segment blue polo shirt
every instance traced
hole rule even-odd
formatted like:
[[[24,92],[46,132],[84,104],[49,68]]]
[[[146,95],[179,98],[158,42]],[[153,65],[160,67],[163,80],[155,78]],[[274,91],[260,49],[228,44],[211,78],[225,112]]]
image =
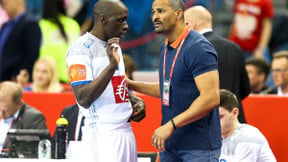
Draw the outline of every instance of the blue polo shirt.
[[[174,69],[171,81],[170,94],[170,107],[162,105],[162,124],[164,124],[174,117],[186,110],[199,95],[199,91],[196,85],[194,78],[206,72],[218,69],[217,56],[216,52],[212,45],[200,34],[192,30],[187,36],[177,58]],[[165,145],[166,149],[173,148],[178,150],[209,149],[216,149],[221,147],[221,132],[219,114],[219,110],[217,106],[208,115],[197,121],[177,129],[173,133],[166,141]],[[165,79],[169,79],[169,76],[173,60],[175,56],[177,49],[167,45],[167,50],[165,68]],[[164,52],[166,48],[165,43],[161,47],[160,63],[159,68],[160,92],[163,92],[163,70]]]

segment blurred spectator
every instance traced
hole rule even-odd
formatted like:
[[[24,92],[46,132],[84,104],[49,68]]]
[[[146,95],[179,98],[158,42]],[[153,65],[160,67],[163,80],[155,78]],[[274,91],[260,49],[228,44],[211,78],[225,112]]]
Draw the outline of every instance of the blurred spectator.
[[[249,57],[251,58],[247,59],[245,64],[247,72],[248,72],[249,79],[250,81],[251,93],[255,94],[259,94],[260,93],[268,88],[265,84],[270,71],[270,66],[269,62],[262,58],[253,57]]]
[[[125,71],[126,75],[129,79],[133,80],[133,73],[136,69],[133,59],[128,55],[127,54],[123,54],[123,58],[125,67]]]
[[[194,6],[184,11],[184,15],[186,24],[196,31],[202,34],[211,42],[215,49],[218,55],[218,64],[220,84],[220,88],[229,90],[237,94],[238,100],[242,100],[248,96],[250,92],[250,87],[249,80],[247,72],[245,68],[245,61],[242,55],[241,50],[238,45],[214,33],[212,27],[212,15],[208,10],[201,6]],[[245,117],[242,105],[240,101],[239,108],[239,115],[238,117],[240,122],[246,123]]]
[[[273,58],[271,65],[271,69],[275,87],[269,88],[265,91],[262,93],[267,94],[276,94],[279,96],[288,96],[288,51],[281,51],[274,53]]]
[[[34,64],[32,76],[33,80],[32,84],[28,85],[27,86],[29,74],[26,70],[21,70],[17,77],[17,81],[24,89],[24,91],[41,92],[57,93],[62,91],[63,89],[61,85],[58,80],[57,67],[56,63],[55,63],[54,59],[46,57],[42,57],[44,58],[39,58]]]
[[[270,53],[272,54],[279,51],[284,50],[288,50],[288,14],[281,13],[277,13],[279,14],[276,14],[272,22],[272,33],[271,38],[269,43]],[[287,10],[286,11],[287,13]]]
[[[239,113],[238,104],[239,103],[236,96],[228,90],[222,89],[220,91],[220,104],[219,111],[221,124],[222,136],[223,139],[222,142],[220,162],[276,162],[276,160],[265,136],[255,127],[251,125],[239,123],[237,117]]]
[[[93,10],[95,3],[99,0],[64,0],[65,2],[65,6],[66,12],[68,16],[73,18],[80,24],[81,28],[81,33],[83,34],[88,31],[92,27],[93,17]]]
[[[3,24],[8,21],[8,16],[3,8],[1,4],[0,5],[0,31],[1,29]]]
[[[270,61],[271,59],[267,49],[270,38],[272,27],[272,20],[271,20],[274,15],[273,5],[271,0],[236,0],[234,6],[234,19],[231,28],[229,39],[235,42],[240,46],[246,59],[252,55],[258,57],[265,58]]]
[[[38,21],[42,16],[43,6],[43,1],[45,0],[26,0],[26,8],[27,14],[30,18]]]
[[[25,0],[1,0],[4,9],[9,17],[9,21],[4,24],[0,32],[0,81],[11,80],[16,80],[16,76],[20,71],[22,69],[27,69],[30,74],[32,71],[32,67],[36,59],[38,58],[41,39],[41,31],[37,22],[32,20],[28,18],[25,12]]]
[[[11,129],[47,129],[45,118],[42,113],[23,102],[22,95],[22,88],[16,83],[9,81],[4,82],[0,83],[0,131],[0,150],[7,152],[11,146],[11,142],[9,138],[6,138],[7,132]]]
[[[69,123],[67,128],[68,136],[68,140],[71,141],[81,141],[82,139],[82,126],[84,126],[84,120],[85,118],[79,110],[79,108],[77,104],[73,104],[75,105],[71,105],[64,108],[60,116],[62,116],[62,115],[67,119]],[[54,131],[53,140],[55,137],[55,135],[56,131]]]
[[[60,82],[68,83],[67,66],[65,60],[68,47],[80,34],[80,28],[77,22],[71,18],[65,15],[64,6],[62,0],[44,0],[44,4],[43,17],[39,23],[42,33],[43,37],[40,52],[40,57],[44,57],[48,56],[54,58],[57,64],[59,77]]]

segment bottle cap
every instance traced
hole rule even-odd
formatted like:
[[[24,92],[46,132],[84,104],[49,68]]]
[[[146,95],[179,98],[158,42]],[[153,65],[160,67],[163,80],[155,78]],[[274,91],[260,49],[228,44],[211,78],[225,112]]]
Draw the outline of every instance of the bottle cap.
[[[57,125],[68,125],[69,122],[68,121],[62,114],[61,117],[57,119],[56,124]]]

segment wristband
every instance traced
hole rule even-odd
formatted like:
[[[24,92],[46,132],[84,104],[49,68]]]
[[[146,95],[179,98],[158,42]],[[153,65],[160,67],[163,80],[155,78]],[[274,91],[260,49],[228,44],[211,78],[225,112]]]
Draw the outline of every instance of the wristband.
[[[176,126],[172,118],[171,120],[170,120],[173,126],[174,130],[176,130]]]

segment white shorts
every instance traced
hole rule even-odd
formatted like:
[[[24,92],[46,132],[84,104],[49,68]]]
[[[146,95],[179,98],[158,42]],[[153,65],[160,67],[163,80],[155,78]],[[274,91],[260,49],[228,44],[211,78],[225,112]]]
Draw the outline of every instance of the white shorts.
[[[91,128],[82,128],[83,132],[83,139],[82,141],[84,145],[86,154],[85,157],[90,157],[84,159],[94,162],[137,162],[137,150],[135,137],[129,122],[127,127],[123,128],[114,130],[108,130],[110,131],[105,130],[95,129],[91,130]]]

